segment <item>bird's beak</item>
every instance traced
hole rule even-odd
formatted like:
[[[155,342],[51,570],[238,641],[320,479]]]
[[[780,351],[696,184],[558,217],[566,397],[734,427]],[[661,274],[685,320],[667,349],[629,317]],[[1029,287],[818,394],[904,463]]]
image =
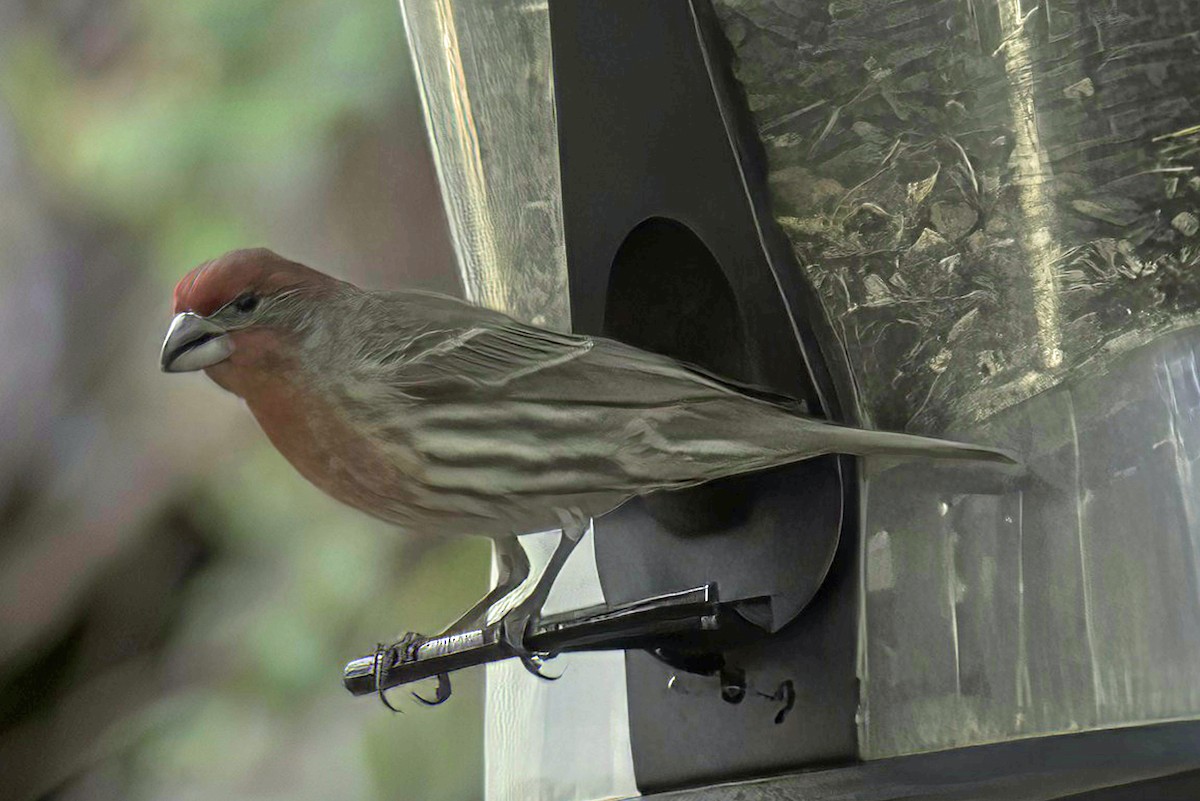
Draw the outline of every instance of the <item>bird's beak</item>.
[[[203,317],[190,312],[176,314],[171,323],[161,350],[160,362],[163,372],[183,372],[199,370],[216,364],[228,358],[233,351],[233,344],[227,331]]]

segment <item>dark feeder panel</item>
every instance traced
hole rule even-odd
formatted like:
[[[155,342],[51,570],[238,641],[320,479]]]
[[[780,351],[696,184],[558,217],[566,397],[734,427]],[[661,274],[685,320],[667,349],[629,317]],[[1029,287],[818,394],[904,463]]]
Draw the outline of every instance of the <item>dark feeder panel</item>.
[[[846,370],[816,343],[833,343],[814,297],[767,211],[761,154],[727,67],[726,44],[707,4],[665,0],[650,3],[551,0],[550,9],[565,235],[574,328],[661,352],[802,400],[813,414],[854,422]],[[728,674],[746,676],[746,698],[701,681],[690,691],[688,673],[644,651],[626,652],[631,737],[637,781],[643,792],[857,759],[857,484],[853,459],[826,457],[783,468],[630,502],[597,522],[595,548],[601,585],[610,605],[716,582],[721,602],[721,632],[714,641],[701,635],[664,655],[677,666],[702,667],[701,654],[722,651]],[[763,699],[790,680],[795,704],[777,723],[780,705]]]

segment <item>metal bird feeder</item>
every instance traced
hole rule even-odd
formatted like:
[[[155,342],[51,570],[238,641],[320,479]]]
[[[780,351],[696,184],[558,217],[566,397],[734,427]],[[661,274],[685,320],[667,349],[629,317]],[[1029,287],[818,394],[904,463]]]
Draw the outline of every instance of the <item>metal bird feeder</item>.
[[[1200,340],[1200,5],[1162,0],[661,0],[644,4],[603,0],[404,0],[404,11],[464,280],[472,299],[538,323],[612,336],[787,393],[831,419],[1010,447],[1026,462],[1026,474],[831,458],[630,504],[598,520],[532,639],[563,658],[562,680],[537,684],[509,661],[488,665],[488,799],[601,799],[659,793],[671,798],[1118,798],[1200,793],[1200,472],[1200,386],[1195,349]],[[394,665],[398,682],[504,655],[482,631],[478,643],[426,643],[423,660]],[[379,664],[361,661],[347,683],[370,690]]]

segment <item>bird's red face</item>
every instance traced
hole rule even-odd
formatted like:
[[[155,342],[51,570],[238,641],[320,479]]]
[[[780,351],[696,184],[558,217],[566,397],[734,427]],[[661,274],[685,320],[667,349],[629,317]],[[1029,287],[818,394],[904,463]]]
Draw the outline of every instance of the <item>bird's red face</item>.
[[[190,271],[177,285],[174,292],[174,316],[162,348],[161,367],[165,372],[184,372],[204,369],[219,383],[231,389],[238,372],[260,368],[283,357],[286,335],[279,324],[280,300],[300,294],[314,294],[339,282],[304,266],[287,260],[265,249],[234,251]]]

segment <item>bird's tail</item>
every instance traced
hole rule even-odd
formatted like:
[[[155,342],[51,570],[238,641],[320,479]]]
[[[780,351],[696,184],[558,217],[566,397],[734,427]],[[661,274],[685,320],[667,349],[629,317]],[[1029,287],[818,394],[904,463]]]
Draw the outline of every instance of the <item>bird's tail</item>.
[[[1019,464],[1014,455],[1001,449],[985,446],[923,436],[875,430],[862,429],[819,421],[806,421],[802,423],[811,428],[809,432],[826,452],[866,456],[886,456],[928,458],[943,460],[964,460],[1004,464]]]

